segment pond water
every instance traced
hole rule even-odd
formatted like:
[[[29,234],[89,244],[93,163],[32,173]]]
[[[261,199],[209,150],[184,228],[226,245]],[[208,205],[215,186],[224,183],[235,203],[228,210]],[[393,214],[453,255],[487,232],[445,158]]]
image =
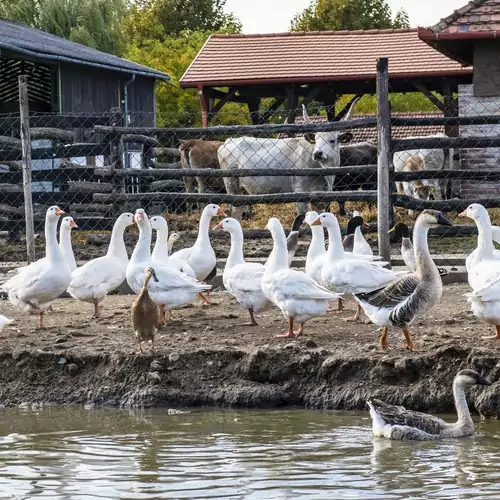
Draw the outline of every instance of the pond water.
[[[40,410],[0,409],[0,498],[101,499],[225,498],[248,499],[288,499],[292,498],[331,499],[349,498],[362,499],[438,498],[463,499],[500,498],[500,421],[478,422],[476,437],[428,443],[396,442],[373,438],[368,414],[305,411],[301,410],[271,411],[194,411],[189,414],[168,414],[166,410],[130,412],[122,410],[88,410],[77,408],[48,407]]]

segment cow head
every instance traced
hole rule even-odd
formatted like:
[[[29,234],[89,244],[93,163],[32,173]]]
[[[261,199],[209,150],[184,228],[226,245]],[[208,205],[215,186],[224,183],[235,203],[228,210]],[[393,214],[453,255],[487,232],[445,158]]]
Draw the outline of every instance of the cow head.
[[[349,132],[329,131],[331,132],[318,132],[306,138],[311,142],[314,142],[313,159],[329,166],[338,166],[339,160],[339,149],[341,144],[346,144],[352,140],[353,134]],[[354,107],[358,99],[356,99],[352,104],[347,114],[345,115],[344,120],[349,121],[352,117]],[[304,104],[303,106],[303,119],[305,123],[311,123],[311,122]]]

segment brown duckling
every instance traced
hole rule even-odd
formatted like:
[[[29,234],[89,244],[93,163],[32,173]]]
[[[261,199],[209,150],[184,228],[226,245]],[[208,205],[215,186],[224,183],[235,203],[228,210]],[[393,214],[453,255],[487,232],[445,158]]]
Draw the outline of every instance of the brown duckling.
[[[159,322],[159,313],[158,308],[151,298],[148,292],[148,284],[152,277],[157,282],[159,281],[153,268],[150,267],[145,270],[145,277],[143,286],[139,294],[133,302],[131,307],[132,321],[134,332],[139,344],[139,353],[142,354],[142,347],[141,342],[151,340],[152,350],[154,353],[154,336],[157,330]]]

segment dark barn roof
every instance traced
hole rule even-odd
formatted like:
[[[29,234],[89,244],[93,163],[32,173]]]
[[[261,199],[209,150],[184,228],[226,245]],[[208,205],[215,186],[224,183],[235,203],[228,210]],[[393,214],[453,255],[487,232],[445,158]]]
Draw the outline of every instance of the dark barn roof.
[[[0,19],[0,50],[19,54],[27,59],[57,63],[62,62],[94,67],[130,74],[134,73],[139,75],[161,80],[169,80],[170,76],[166,74],[136,63],[85,46],[11,20]]]

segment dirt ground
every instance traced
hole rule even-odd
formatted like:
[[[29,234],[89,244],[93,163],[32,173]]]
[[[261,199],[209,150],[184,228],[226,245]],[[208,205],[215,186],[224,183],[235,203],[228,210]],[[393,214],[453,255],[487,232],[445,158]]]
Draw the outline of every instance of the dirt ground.
[[[130,307],[134,296],[108,296],[103,306],[103,318],[91,319],[93,306],[70,299],[59,299],[54,304],[55,311],[45,314],[45,330],[35,330],[38,316],[29,316],[14,308],[6,300],[1,303],[1,313],[16,319],[16,324],[7,327],[1,335],[3,349],[16,348],[22,345],[44,350],[54,350],[83,349],[89,352],[108,352],[135,353],[137,349],[131,328]],[[249,348],[267,345],[282,345],[290,340],[277,339],[273,336],[286,330],[286,322],[278,309],[274,308],[258,315],[259,327],[248,326],[248,313],[239,307],[235,300],[225,291],[215,291],[211,297],[211,305],[203,306],[199,303],[174,312],[174,320],[161,328],[157,334],[156,349],[159,353],[173,350],[190,351],[202,348],[216,349],[228,347]],[[500,355],[500,342],[482,340],[480,336],[494,334],[493,328],[475,318],[469,310],[464,294],[468,289],[467,285],[447,285],[438,306],[412,328],[415,343],[419,352],[428,352],[444,344],[455,343],[463,347],[474,347],[480,345]],[[353,300],[346,300],[346,311],[329,313],[307,323],[304,337],[293,340],[300,345],[312,341],[319,347],[334,351],[341,348],[343,352],[360,353],[372,352],[374,356],[386,355],[377,346],[377,328],[373,325],[346,323],[345,319],[353,315],[355,304]],[[396,329],[390,332],[389,342],[395,351],[404,352],[404,336]]]
[[[306,324],[305,336],[294,339],[276,339],[275,334],[285,331],[286,323],[276,308],[258,316],[259,327],[245,326],[249,317],[226,292],[216,291],[211,295],[212,305],[204,307],[198,304],[174,312],[174,321],[161,328],[156,337],[156,352],[152,353],[148,344],[144,346],[145,355],[139,357],[131,328],[130,315],[131,296],[109,296],[104,305],[104,318],[91,320],[92,305],[61,298],[54,303],[54,312],[46,314],[45,330],[36,330],[37,317],[26,315],[12,308],[7,301],[0,302],[0,313],[15,318],[16,323],[7,327],[0,335],[0,403],[5,405],[74,404],[129,407],[210,405],[241,407],[275,407],[286,405],[339,409],[364,409],[368,397],[377,397],[425,411],[453,411],[451,381],[459,369],[471,366],[495,383],[489,388],[471,390],[471,405],[485,416],[500,416],[500,341],[484,340],[480,336],[492,334],[492,329],[472,316],[463,295],[467,290],[466,285],[447,285],[438,306],[413,328],[413,338],[418,352],[405,350],[403,334],[395,329],[389,333],[390,351],[383,351],[378,347],[376,326],[344,322],[354,309],[354,301],[346,301],[347,310],[312,320]]]

